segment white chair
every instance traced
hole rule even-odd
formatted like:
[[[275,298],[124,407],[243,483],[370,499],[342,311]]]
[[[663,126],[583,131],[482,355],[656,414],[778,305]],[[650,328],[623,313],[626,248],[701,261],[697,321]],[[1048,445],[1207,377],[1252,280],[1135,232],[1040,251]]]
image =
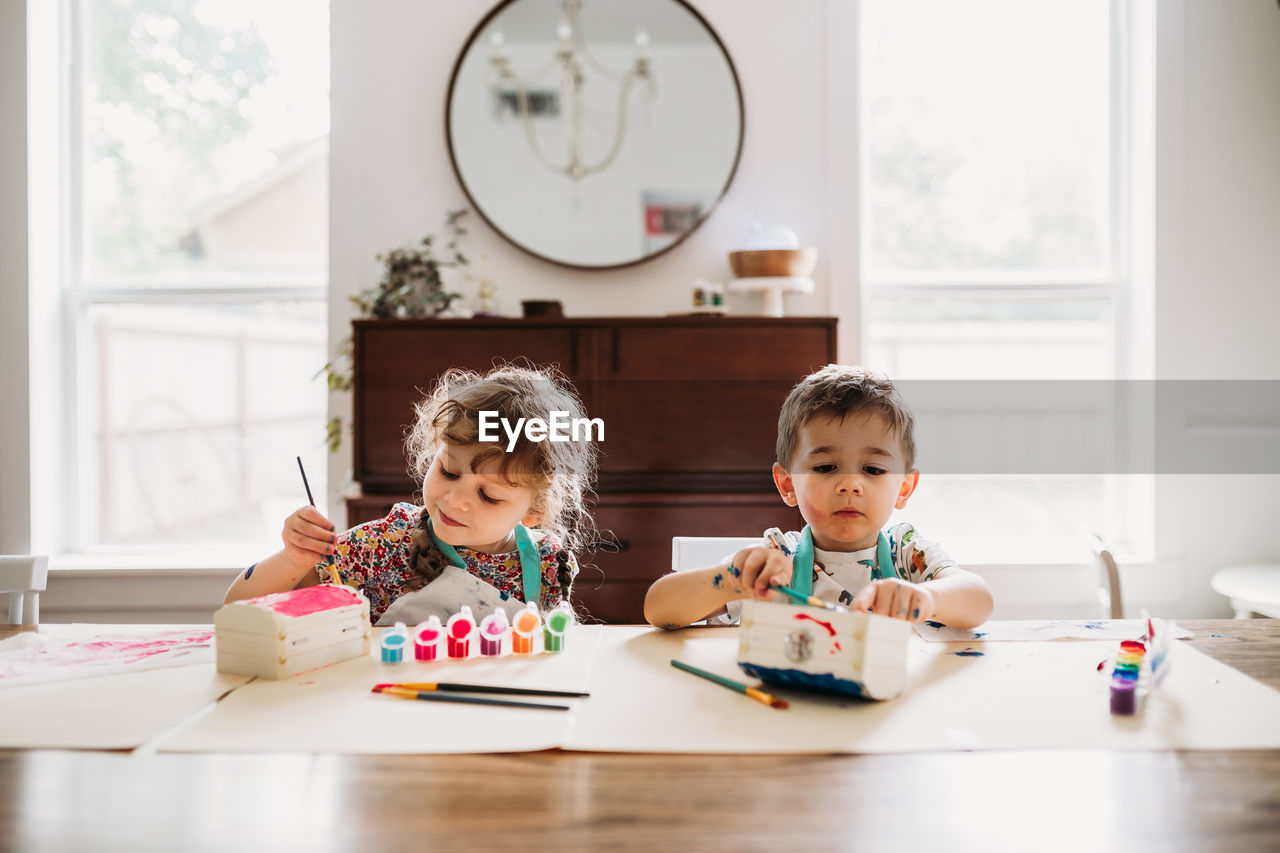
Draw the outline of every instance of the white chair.
[[[9,602],[7,624],[20,625],[39,625],[38,594],[46,589],[48,570],[48,555],[31,556],[0,556],[0,593],[7,593]]]
[[[759,537],[678,537],[672,537],[672,571],[681,571],[713,566],[747,546],[762,544],[763,540]]]
[[[1118,567],[1110,550],[1100,536],[1094,535],[1091,541],[1091,549],[1099,567],[1098,596],[1100,603],[1111,619],[1124,619],[1124,608]]]

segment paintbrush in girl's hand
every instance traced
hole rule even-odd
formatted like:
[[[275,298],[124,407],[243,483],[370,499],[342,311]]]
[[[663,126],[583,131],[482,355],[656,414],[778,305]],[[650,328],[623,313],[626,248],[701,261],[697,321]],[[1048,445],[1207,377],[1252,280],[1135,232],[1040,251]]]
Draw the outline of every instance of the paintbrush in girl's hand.
[[[570,706],[562,705],[536,703],[442,693],[430,691],[420,691],[388,686],[378,685],[373,688],[372,692],[389,695],[404,699],[472,704],[552,710],[570,710]]]
[[[296,457],[300,472],[308,498],[309,502],[312,507],[316,506],[314,501],[300,456]],[[341,579],[335,567],[331,561],[327,566],[330,577],[330,582],[336,585],[342,586]]]
[[[677,668],[709,680],[721,685],[742,693],[768,706],[779,709],[785,709],[789,707],[789,703],[784,700],[776,698],[760,689],[731,679],[713,674],[672,658],[671,664]]]
[[[471,692],[501,694],[530,695],[564,697],[588,697],[590,693],[515,687],[443,682],[412,682],[408,683],[383,683],[376,685],[374,689],[396,688],[421,691]]]

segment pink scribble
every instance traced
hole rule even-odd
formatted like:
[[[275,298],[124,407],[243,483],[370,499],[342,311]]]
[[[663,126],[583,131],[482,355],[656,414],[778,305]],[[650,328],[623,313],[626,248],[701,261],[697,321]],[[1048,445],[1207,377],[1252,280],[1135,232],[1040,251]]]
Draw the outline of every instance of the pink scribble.
[[[262,596],[247,600],[252,604],[264,606],[282,615],[295,618],[326,610],[357,604],[360,596],[353,590],[329,585],[320,585]]]
[[[213,632],[201,632],[168,639],[141,642],[126,640],[99,640],[88,642],[73,642],[65,644],[60,651],[57,646],[40,650],[36,653],[44,666],[73,666],[102,661],[114,661],[122,663],[132,663],[157,655],[206,648],[212,644]]]
[[[828,632],[830,636],[835,637],[837,632],[836,631],[831,623],[826,621],[820,620],[807,613],[796,613],[794,618],[799,619],[807,619],[825,628]]]

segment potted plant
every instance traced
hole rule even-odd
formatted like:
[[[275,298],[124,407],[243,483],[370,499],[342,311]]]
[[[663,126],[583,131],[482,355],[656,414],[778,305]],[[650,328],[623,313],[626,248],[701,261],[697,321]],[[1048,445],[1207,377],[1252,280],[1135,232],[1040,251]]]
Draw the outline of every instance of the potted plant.
[[[441,273],[442,269],[466,266],[469,262],[459,249],[458,241],[466,232],[459,223],[468,210],[460,209],[446,213],[442,248],[438,245],[436,235],[428,234],[415,245],[392,249],[375,257],[383,264],[382,279],[375,285],[347,298],[359,311],[358,318],[428,318],[441,316],[462,294],[446,290]],[[352,338],[349,334],[336,347],[335,357],[323,366],[316,376],[324,374],[330,392],[350,392],[352,383]],[[334,416],[326,425],[327,442],[330,452],[336,452],[341,444],[343,428],[342,417]]]

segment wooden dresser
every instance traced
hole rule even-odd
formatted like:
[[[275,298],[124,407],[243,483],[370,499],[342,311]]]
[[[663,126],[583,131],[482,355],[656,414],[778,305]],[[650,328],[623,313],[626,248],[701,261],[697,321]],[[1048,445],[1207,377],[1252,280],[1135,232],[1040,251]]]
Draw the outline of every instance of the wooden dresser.
[[[671,536],[751,536],[770,526],[797,527],[800,515],[780,501],[771,479],[778,410],[789,389],[804,375],[836,359],[836,317],[676,316],[535,319],[407,320],[354,320],[354,475],[364,494],[347,502],[349,525],[383,516],[396,500],[414,501],[415,485],[408,473],[402,442],[416,403],[444,370],[456,366],[485,371],[496,362],[520,358],[557,366],[576,384],[589,417],[604,419],[605,431],[593,517],[606,542],[593,554],[579,555],[583,566],[574,587],[575,601],[595,618],[610,623],[643,622],[642,602],[649,583],[671,569]]]

